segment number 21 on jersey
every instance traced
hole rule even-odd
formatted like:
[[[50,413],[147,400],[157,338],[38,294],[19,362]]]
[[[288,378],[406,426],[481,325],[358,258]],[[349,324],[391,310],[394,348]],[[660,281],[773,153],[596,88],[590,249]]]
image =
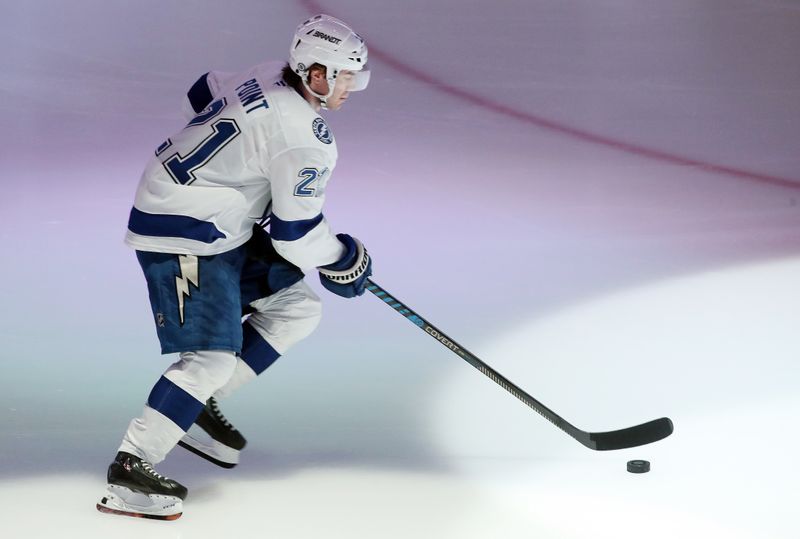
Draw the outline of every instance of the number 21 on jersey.
[[[189,123],[181,134],[179,144],[185,147],[173,152],[167,159],[162,158],[163,165],[175,182],[186,185],[190,184],[196,180],[194,172],[206,164],[223,148],[240,134],[241,130],[235,120],[228,118],[216,119],[222,112],[227,104],[226,99],[223,98],[212,103]],[[173,147],[173,141],[169,139],[156,150],[156,155],[160,157],[165,154],[167,150]]]
[[[308,197],[321,196],[324,189],[324,185],[329,169],[326,167],[321,170],[312,167],[308,167],[300,170],[297,177],[301,180],[295,184],[294,195],[300,197]]]

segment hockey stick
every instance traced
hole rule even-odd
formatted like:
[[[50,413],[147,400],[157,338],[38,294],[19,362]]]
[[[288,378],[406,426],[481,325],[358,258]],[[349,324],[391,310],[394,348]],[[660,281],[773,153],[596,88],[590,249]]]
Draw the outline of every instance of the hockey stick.
[[[366,288],[405,317],[495,382],[577,441],[590,449],[597,450],[615,450],[645,445],[665,438],[673,432],[673,425],[671,419],[665,417],[631,427],[613,431],[601,432],[586,432],[574,426],[536,399],[525,392],[488,365],[454,341],[407,306],[392,296],[388,292],[368,278]]]

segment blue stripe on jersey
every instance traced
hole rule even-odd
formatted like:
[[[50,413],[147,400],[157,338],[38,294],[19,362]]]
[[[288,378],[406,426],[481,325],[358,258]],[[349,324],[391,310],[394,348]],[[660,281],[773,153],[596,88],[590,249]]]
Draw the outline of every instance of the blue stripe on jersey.
[[[207,79],[209,73],[206,73],[199,78],[187,92],[187,96],[192,107],[195,113],[198,113],[205,109],[211,102],[213,98]]]
[[[159,214],[152,214],[141,211],[133,207],[130,214],[128,228],[131,232],[144,236],[186,238],[208,244],[212,243],[218,239],[223,239],[227,237],[213,223],[196,219],[191,216]]]
[[[323,215],[320,214],[313,218],[304,220],[286,221],[280,219],[273,213],[271,217],[270,231],[270,235],[272,239],[280,241],[293,241],[301,238],[318,225],[323,219]]]
[[[151,408],[159,412],[171,420],[183,430],[187,432],[204,407],[204,403],[198,400],[163,375],[153,388],[148,398],[147,405]]]
[[[243,325],[243,342],[241,354],[242,359],[256,374],[260,374],[278,359],[280,355],[269,343],[264,340],[251,324],[245,322]]]

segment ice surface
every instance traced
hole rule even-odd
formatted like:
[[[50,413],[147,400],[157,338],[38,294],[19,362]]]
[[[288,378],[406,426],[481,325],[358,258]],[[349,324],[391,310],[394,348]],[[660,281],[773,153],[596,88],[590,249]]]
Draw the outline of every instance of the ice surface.
[[[43,0],[4,4],[0,21],[2,223],[0,395],[0,534],[4,537],[304,537],[773,538],[797,537],[792,503],[799,474],[791,462],[797,446],[800,237],[800,7],[786,0],[420,1],[309,0],[235,3],[83,0],[71,3]],[[675,422],[675,435],[650,447],[598,454],[581,447],[371,296],[349,302],[326,295],[323,326],[255,382],[224,403],[225,412],[251,441],[238,468],[225,472],[178,449],[158,469],[190,487],[184,518],[168,524],[101,515],[94,508],[120,436],[170,359],[159,357],[142,278],[133,255],[121,242],[136,183],[149,153],[182,124],[177,103],[192,81],[210,69],[234,70],[284,56],[294,26],[318,9],[347,20],[366,38],[371,50],[372,85],[327,119],[338,140],[340,160],[329,188],[326,214],[336,230],[358,235],[375,259],[375,280],[520,386],[584,430],[612,430],[668,414]],[[631,457],[651,460],[652,472],[638,477],[624,471]]]

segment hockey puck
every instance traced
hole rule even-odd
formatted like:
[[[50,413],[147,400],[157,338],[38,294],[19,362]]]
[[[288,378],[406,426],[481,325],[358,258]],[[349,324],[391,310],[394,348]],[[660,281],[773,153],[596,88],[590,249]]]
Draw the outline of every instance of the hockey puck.
[[[645,473],[650,471],[650,465],[649,461],[643,460],[632,460],[627,462],[627,471],[633,473]]]

